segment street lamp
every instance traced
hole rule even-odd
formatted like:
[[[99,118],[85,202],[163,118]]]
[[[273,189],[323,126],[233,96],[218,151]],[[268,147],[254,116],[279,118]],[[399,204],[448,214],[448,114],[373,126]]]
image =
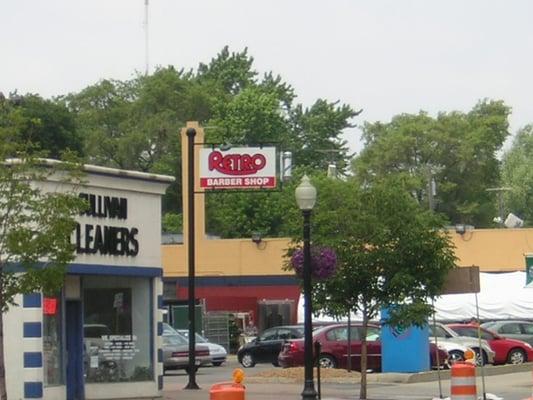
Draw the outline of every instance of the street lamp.
[[[302,392],[302,400],[317,400],[317,393],[314,386],[313,371],[313,355],[312,332],[312,312],[311,289],[311,263],[310,240],[310,220],[311,212],[315,204],[317,195],[316,188],[311,184],[307,175],[304,175],[299,186],[295,190],[296,201],[303,215],[303,250],[304,260],[303,264],[304,300],[304,349],[305,373],[304,388]]]

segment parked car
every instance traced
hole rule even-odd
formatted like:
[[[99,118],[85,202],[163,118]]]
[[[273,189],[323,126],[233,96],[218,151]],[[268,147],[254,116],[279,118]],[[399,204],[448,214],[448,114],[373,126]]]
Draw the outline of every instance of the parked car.
[[[319,356],[319,361],[322,368],[346,368],[348,357],[348,328],[346,324],[334,324],[317,329],[313,333],[313,341],[318,341],[321,345],[321,353]],[[376,371],[381,371],[381,355],[380,326],[372,324],[368,326],[366,338],[367,342],[367,368]],[[279,365],[284,368],[300,366],[304,365],[304,339],[298,339],[296,340],[291,340],[284,344],[278,358]],[[359,323],[351,326],[351,364],[353,369],[360,370],[361,364],[362,327]],[[436,367],[436,353],[438,350],[440,368],[446,365],[448,356],[447,351],[430,343],[430,362],[432,366]]]
[[[107,336],[112,334],[111,330],[107,325],[103,324],[83,324],[84,334],[84,340],[86,349],[88,350],[93,348],[97,350],[103,348],[105,343],[103,338]]]
[[[533,360],[533,347],[528,343],[514,339],[505,338],[484,328],[469,324],[449,324],[447,326],[460,335],[478,338],[478,328],[481,333],[481,338],[487,341],[495,353],[495,357],[494,364],[500,364],[508,363],[513,364],[521,364],[525,362]]]
[[[513,320],[508,320],[506,321],[499,321],[489,322],[481,324],[482,327],[487,329],[507,338],[517,339],[528,343],[533,346],[533,322],[529,321]]]
[[[164,374],[167,370],[180,369],[185,369],[189,373],[189,343],[187,339],[180,334],[168,324],[163,324],[162,346],[163,354],[163,370]],[[203,365],[209,364],[211,361],[208,347],[201,344],[195,344],[195,369]]]
[[[211,363],[214,366],[219,366],[226,361],[227,357],[227,353],[226,349],[222,346],[218,344],[210,342],[208,339],[197,333],[196,332],[195,337],[196,344],[197,343],[205,345],[209,348]],[[189,331],[185,329],[178,329],[177,332],[181,334],[188,339]]]
[[[479,339],[466,336],[460,336],[454,331],[443,324],[437,323],[436,325],[430,324],[429,329],[430,340],[434,343],[437,338],[437,343],[445,347],[448,352],[450,365],[458,361],[464,361],[465,357],[464,358],[465,347],[474,351],[476,355],[476,364],[481,366],[481,360],[485,364],[494,364],[495,353],[486,340],[481,340],[481,345],[482,353],[479,352]]]
[[[238,349],[237,356],[238,360],[246,369],[254,366],[258,363],[271,363],[278,367],[278,355],[281,349],[282,345],[286,340],[293,339],[302,338],[304,334],[304,326],[294,325],[288,326],[278,326],[267,329],[261,333],[258,337],[243,345]]]

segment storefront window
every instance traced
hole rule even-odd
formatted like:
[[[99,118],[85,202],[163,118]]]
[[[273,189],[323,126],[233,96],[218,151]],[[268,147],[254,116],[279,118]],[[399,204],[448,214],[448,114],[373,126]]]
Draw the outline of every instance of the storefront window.
[[[42,303],[43,305],[43,358],[44,380],[44,386],[50,386],[59,385],[63,384],[62,365],[62,353],[61,297],[43,297]]]
[[[101,382],[144,381],[153,379],[153,367],[150,349],[151,333],[151,318],[150,283],[149,279],[135,278],[114,277],[104,278],[88,277],[83,280],[84,292],[84,358],[86,382]]]

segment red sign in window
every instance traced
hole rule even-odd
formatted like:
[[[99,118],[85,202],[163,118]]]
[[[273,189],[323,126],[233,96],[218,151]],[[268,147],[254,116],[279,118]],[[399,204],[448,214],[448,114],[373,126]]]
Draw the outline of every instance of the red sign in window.
[[[43,300],[43,314],[46,315],[55,315],[57,312],[57,299],[55,298],[48,298],[44,297]]]

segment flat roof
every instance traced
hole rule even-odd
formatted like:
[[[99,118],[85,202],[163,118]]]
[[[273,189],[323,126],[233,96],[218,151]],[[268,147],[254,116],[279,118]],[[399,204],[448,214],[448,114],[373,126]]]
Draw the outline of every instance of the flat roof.
[[[134,179],[167,183],[171,183],[175,181],[175,178],[171,176],[158,174],[113,168],[100,166],[89,164],[83,164],[83,170],[89,173],[103,175]],[[40,163],[45,166],[51,166],[60,165],[64,163],[63,161],[53,159],[39,158]],[[23,162],[23,159],[14,158],[6,160],[6,165],[13,164],[19,164]]]

